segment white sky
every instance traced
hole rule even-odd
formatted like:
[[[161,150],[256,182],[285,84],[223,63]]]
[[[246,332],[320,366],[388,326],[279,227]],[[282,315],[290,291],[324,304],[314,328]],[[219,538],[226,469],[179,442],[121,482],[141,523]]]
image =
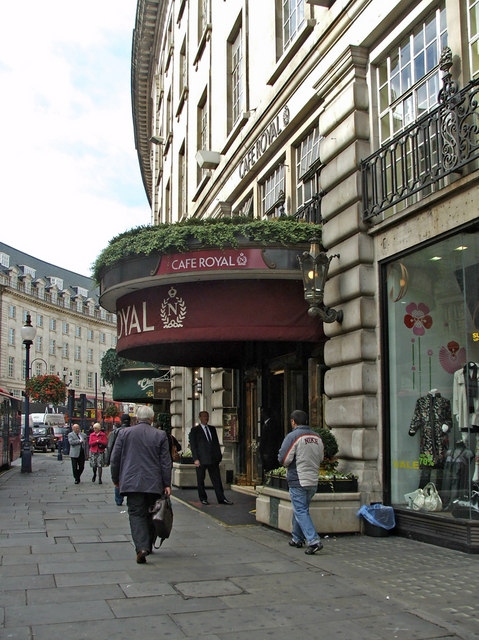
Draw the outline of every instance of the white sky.
[[[0,160],[0,240],[35,257],[87,276],[91,276],[91,265],[110,239],[119,233],[137,225],[150,223],[150,210],[142,182],[134,142],[131,106],[130,73],[132,34],[135,22],[137,0],[1,0],[0,5]]]

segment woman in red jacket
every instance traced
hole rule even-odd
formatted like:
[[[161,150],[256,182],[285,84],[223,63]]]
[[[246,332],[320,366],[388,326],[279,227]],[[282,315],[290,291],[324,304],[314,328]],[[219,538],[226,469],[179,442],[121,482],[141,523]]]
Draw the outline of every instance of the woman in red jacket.
[[[104,464],[104,457],[103,453],[106,448],[108,442],[106,434],[101,429],[100,423],[95,423],[93,426],[93,432],[89,435],[90,461],[90,465],[93,470],[92,482],[95,482],[98,469],[98,479],[99,484],[102,484],[102,471]]]

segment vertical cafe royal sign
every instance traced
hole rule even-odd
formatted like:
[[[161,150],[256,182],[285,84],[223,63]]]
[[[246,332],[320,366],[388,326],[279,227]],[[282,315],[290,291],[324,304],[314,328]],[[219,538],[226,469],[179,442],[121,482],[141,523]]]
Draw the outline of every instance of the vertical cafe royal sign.
[[[290,121],[290,112],[287,104],[281,112],[276,115],[275,117],[262,132],[240,161],[238,169],[240,179],[243,179],[244,177],[278,137],[283,131]]]

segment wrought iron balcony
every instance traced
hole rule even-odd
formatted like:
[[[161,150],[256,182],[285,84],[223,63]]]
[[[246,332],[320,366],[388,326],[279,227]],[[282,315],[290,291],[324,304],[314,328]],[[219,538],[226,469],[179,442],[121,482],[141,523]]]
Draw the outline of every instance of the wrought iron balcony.
[[[300,206],[296,212],[295,217],[298,221],[302,221],[310,223],[319,224],[321,223],[321,201],[322,193],[317,193],[310,199]]]
[[[460,173],[467,164],[479,157],[479,114],[477,96],[479,89],[479,80],[473,80],[460,92],[449,71],[452,64],[452,53],[446,47],[441,58],[440,67],[445,73],[443,77],[443,87],[438,95],[438,106],[404,130],[380,149],[361,162],[363,209],[363,218],[367,221],[413,195],[421,192],[426,195],[433,190],[442,187],[441,180],[453,173]]]

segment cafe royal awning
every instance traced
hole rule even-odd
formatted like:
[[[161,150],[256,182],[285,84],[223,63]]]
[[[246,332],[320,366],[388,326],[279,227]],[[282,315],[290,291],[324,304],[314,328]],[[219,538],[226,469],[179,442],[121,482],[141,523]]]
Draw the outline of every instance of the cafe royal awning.
[[[165,365],[238,367],[253,363],[258,350],[266,357],[273,357],[296,350],[298,343],[317,343],[324,339],[321,321],[308,315],[297,257],[306,247],[291,248],[201,250],[178,254],[130,258],[103,271],[101,278],[101,305],[117,314],[118,330],[117,351],[121,356]]]

